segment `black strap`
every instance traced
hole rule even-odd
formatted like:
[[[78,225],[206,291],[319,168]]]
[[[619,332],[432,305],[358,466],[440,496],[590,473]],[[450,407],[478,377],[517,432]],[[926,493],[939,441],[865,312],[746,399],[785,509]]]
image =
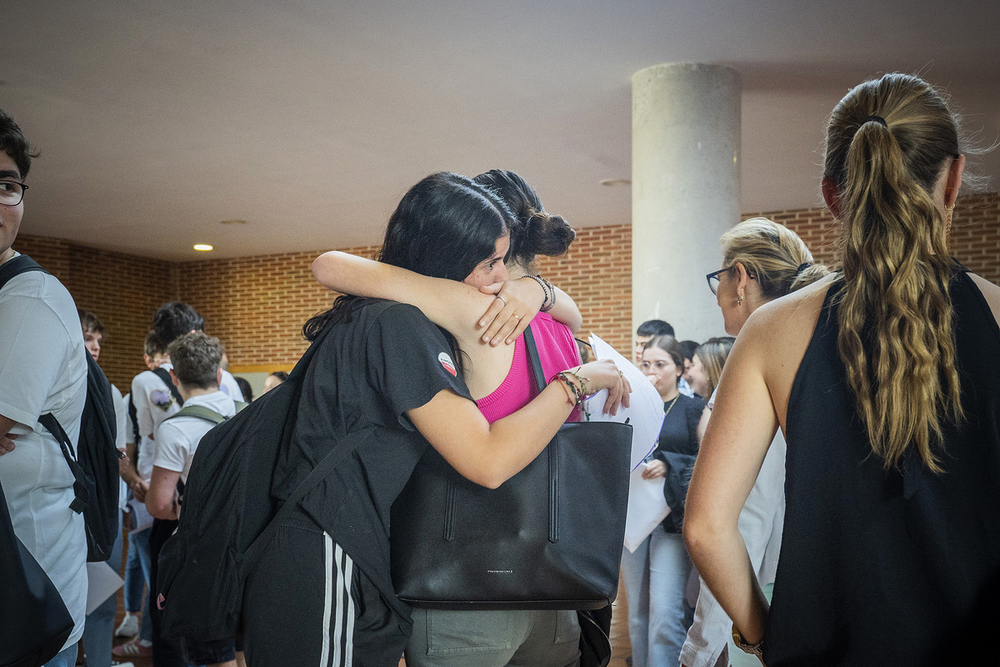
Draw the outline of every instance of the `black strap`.
[[[175,384],[174,384],[170,375],[169,371],[160,367],[158,367],[151,370],[160,378],[169,389],[171,394],[180,406],[183,406],[184,400]]]
[[[302,499],[311,491],[363,442],[368,439],[364,432],[348,435],[342,425],[338,435],[343,438],[343,445],[332,450],[317,464],[289,496],[268,525],[247,549],[243,555],[243,572],[247,573],[268,544],[283,521],[287,518]],[[294,367],[286,381],[302,382],[316,352],[335,325],[344,318],[343,310],[329,321]],[[301,393],[302,389],[301,383],[295,390]]]
[[[132,429],[133,439],[136,449],[136,456],[138,456],[140,437],[137,419],[137,411],[131,393],[129,394],[128,415]]]
[[[320,463],[313,469],[288,498],[262,533],[257,537],[244,554],[244,568],[251,567],[283,521],[288,518],[292,511],[305,496],[311,491],[363,442],[368,438],[359,434],[352,438],[348,438],[349,444],[339,447],[328,453]]]
[[[2,288],[9,280],[22,273],[30,271],[40,271],[44,273],[49,273],[30,257],[22,254],[8,261],[0,266],[0,288]]]
[[[543,391],[547,384],[537,348],[530,325],[524,331],[524,336],[526,348],[532,371],[539,393]]]
[[[85,474],[78,461],[69,438],[61,425],[52,413],[47,413],[39,416],[39,422],[50,432],[60,445],[64,457],[74,476],[74,489],[75,497],[70,507],[75,513],[82,513],[89,500],[89,493],[84,482]]]

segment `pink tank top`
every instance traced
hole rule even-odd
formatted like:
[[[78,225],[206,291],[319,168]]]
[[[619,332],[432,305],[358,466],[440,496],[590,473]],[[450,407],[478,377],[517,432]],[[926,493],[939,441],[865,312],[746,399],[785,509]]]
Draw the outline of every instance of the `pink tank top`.
[[[512,364],[509,372],[499,387],[489,395],[477,401],[478,407],[490,423],[510,415],[526,405],[538,393],[536,383],[531,371],[523,334],[516,340]],[[580,365],[580,355],[572,333],[568,327],[556,321],[547,313],[539,313],[530,324],[547,383],[556,373]]]

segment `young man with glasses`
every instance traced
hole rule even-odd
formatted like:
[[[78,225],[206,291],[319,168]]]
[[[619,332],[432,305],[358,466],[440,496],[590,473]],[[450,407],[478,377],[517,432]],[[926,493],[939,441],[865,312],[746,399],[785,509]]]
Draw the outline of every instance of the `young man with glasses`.
[[[30,261],[12,249],[23,214],[24,183],[33,155],[18,125],[0,109],[0,325],[0,462],[0,478],[15,534],[41,566],[59,592],[75,624],[60,652],[45,667],[70,667],[76,663],[77,645],[83,633],[88,585],[86,567],[87,546],[83,516],[69,508],[74,499],[74,477],[55,438],[39,422],[40,415],[52,413],[74,443],[78,440],[86,393],[87,366],[80,320],[72,296],[54,276],[34,269],[10,277],[18,267]],[[24,627],[25,636],[41,635],[42,628]]]

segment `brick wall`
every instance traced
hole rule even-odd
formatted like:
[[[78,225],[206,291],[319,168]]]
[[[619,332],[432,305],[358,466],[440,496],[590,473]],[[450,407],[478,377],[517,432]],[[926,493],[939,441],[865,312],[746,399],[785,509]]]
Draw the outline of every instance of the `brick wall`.
[[[64,241],[21,235],[14,247],[33,256],[66,284],[80,307],[95,311],[109,330],[101,361],[111,380],[123,388],[134,374],[142,370],[141,345],[156,306],[173,298],[189,301],[206,319],[208,332],[221,338],[226,347],[233,370],[266,371],[290,368],[306,347],[299,330],[306,319],[330,306],[335,295],[316,284],[308,267],[320,251],[233,259],[172,263],[91,249]],[[631,231],[628,225],[582,228],[570,251],[561,258],[541,258],[538,269],[575,298],[584,316],[581,338],[593,331],[627,354],[631,339]],[[1000,194],[964,197],[955,212],[952,239],[953,254],[987,280],[1000,283]],[[744,218],[762,214],[784,224],[800,234],[820,262],[833,264],[837,225],[823,208],[745,214]],[[372,258],[377,247],[348,248],[350,252]]]
[[[951,253],[971,270],[994,283],[1000,283],[1000,193],[990,193],[961,197],[954,212],[951,239]],[[831,265],[835,262],[835,244],[839,231],[839,226],[825,209],[804,209],[747,214],[743,218],[763,216],[785,225],[799,234],[813,253],[816,261]]]
[[[30,255],[63,283],[73,296],[78,308],[94,312],[102,322],[105,332],[99,363],[111,382],[124,393],[128,393],[132,377],[145,369],[142,357],[144,339],[151,327],[152,315],[159,305],[171,299],[174,293],[171,283],[173,265],[168,262],[96,249],[65,241],[21,234],[17,238],[13,248]]]

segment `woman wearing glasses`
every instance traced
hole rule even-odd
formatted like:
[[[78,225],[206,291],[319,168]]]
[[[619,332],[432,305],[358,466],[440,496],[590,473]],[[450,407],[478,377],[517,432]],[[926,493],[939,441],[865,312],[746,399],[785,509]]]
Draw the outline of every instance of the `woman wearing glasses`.
[[[815,282],[830,273],[826,267],[815,263],[812,255],[799,236],[784,226],[763,218],[754,218],[739,223],[720,238],[724,250],[723,268],[706,276],[722,312],[727,333],[737,336],[752,313],[765,304]],[[739,514],[738,523],[755,574],[762,587],[773,583],[780,545],[784,506],[784,472],[785,442],[780,431],[775,436],[747,499]],[[725,663],[732,622],[702,581],[694,618],[681,654],[681,663],[687,667],[711,667],[721,660]],[[698,355],[705,354],[718,369],[709,385],[709,407],[714,409],[715,391],[722,372],[722,365],[727,362],[733,339],[714,339],[699,347]],[[699,355],[699,365],[705,365]]]
[[[991,629],[1000,612],[1000,479],[1000,289],[949,259],[948,236],[965,164],[957,122],[942,97],[921,78],[890,73],[855,87],[836,106],[828,124],[823,191],[827,205],[841,223],[841,271],[795,294],[758,309],[746,323],[731,354],[690,487],[685,537],[698,570],[733,621],[740,646],[772,665],[906,665],[971,664],[994,651]],[[787,436],[785,515],[781,555],[770,608],[760,588],[737,521],[777,427]],[[723,278],[719,300],[740,296],[730,288],[722,297]]]

